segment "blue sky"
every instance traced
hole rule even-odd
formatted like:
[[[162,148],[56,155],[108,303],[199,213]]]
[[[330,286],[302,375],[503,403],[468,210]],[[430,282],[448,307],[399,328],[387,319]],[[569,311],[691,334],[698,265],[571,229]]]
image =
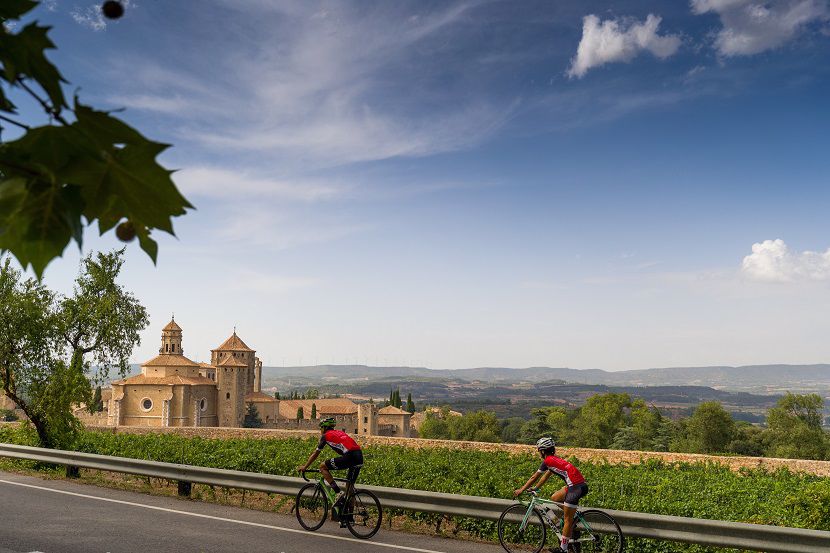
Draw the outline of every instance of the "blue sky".
[[[174,144],[162,161],[180,170],[174,180],[198,209],[176,221],[178,239],[162,237],[158,267],[131,244],[124,281],[146,304],[153,318],[134,360],[152,357],[162,327],[173,311],[185,332],[185,353],[202,361],[236,327],[267,365],[334,363],[405,364],[445,368],[542,365],[616,369],[687,365],[829,362],[830,251],[828,130],[830,126],[830,2],[818,0],[443,2],[130,1],[123,20],[106,23],[92,3],[57,0],[44,4],[35,15],[52,26],[58,49],[52,56],[83,100],[99,107],[127,108],[122,116],[153,138]],[[77,269],[78,251],[72,247],[47,269],[47,283],[65,291]],[[114,247],[114,239],[88,233],[85,251]]]

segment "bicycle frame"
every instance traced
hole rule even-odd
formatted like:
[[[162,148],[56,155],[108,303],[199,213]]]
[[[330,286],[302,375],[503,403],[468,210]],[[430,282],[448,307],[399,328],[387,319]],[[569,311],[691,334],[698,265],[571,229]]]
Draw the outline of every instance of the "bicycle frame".
[[[326,496],[333,510],[335,507],[335,492],[325,481],[325,480],[321,474],[316,480],[318,486]],[[334,478],[335,481],[342,482],[346,484],[346,488],[343,505],[347,507],[355,491],[354,486],[350,483],[348,479]],[[311,481],[310,479],[306,478],[305,473],[311,472],[320,473],[320,471],[315,469],[309,469],[301,473],[303,478],[307,481]],[[340,513],[338,514],[348,515],[353,513]]]
[[[528,503],[519,499],[517,501],[523,505],[527,504],[528,508],[526,513],[520,526],[520,531],[524,531],[527,526],[529,518],[531,513],[536,507],[546,505],[556,505],[561,511],[565,503],[557,502],[539,497],[537,491],[530,491],[531,499]],[[544,515],[543,518],[547,520],[552,530],[560,540],[563,536],[560,531],[563,521],[563,517],[554,515],[557,520],[551,520],[549,513],[546,509],[538,509]],[[592,535],[593,531],[587,523],[581,516],[581,512],[577,509],[574,515],[574,528],[578,522]],[[590,541],[594,538],[580,538],[576,539],[571,539],[571,543],[578,542],[585,542]]]

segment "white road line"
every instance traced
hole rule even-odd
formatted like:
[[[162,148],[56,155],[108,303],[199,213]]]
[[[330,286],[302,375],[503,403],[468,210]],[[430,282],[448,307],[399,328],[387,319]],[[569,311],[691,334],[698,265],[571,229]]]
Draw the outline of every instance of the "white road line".
[[[421,553],[446,553],[439,551],[387,543],[326,534],[317,534],[294,528],[288,528],[253,522],[239,520],[167,508],[127,501],[101,497],[28,484],[0,479],[0,483],[43,490],[56,493],[114,503],[155,510],[168,512],[183,515],[232,523],[306,535],[306,536],[353,542],[367,545],[371,545]]]

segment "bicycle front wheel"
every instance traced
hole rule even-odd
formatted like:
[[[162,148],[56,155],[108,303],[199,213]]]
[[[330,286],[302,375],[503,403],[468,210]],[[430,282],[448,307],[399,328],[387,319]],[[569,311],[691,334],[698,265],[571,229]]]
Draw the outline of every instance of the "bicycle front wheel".
[[[587,510],[576,514],[571,549],[578,553],[622,553],[624,546],[624,538],[618,523],[608,514],[599,510]]]
[[[301,488],[296,497],[295,506],[295,513],[298,521],[303,528],[310,531],[315,531],[321,527],[325,522],[328,510],[328,500],[324,492],[317,483],[310,483]]]
[[[382,512],[380,503],[378,499],[372,492],[361,490],[355,493],[353,497],[354,504],[352,508],[346,510],[351,512],[343,513],[348,530],[356,537],[362,539],[368,539],[375,535],[379,529],[382,521]]]
[[[523,553],[527,552],[538,553],[544,546],[546,538],[546,527],[540,513],[534,509],[528,514],[528,505],[516,504],[509,507],[502,513],[498,522],[498,534],[501,545],[509,553]]]

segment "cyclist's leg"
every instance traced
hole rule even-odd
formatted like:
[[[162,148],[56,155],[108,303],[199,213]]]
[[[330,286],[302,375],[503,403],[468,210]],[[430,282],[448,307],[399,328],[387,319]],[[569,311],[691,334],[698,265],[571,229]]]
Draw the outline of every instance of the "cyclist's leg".
[[[339,487],[332,476],[328,466],[331,459],[329,459],[320,464],[319,469],[324,479],[336,492],[340,491]]]
[[[338,457],[330,458],[323,462],[320,466],[321,473],[326,481],[338,494],[341,490],[331,473],[332,470],[341,470],[349,467],[349,459],[345,456],[340,456]]]
[[[573,520],[578,506],[579,500],[588,493],[588,489],[587,484],[582,483],[571,487],[566,487],[566,491],[563,503],[564,520],[563,531],[563,538],[570,540],[572,533]],[[562,549],[567,551],[567,547],[562,547]]]

